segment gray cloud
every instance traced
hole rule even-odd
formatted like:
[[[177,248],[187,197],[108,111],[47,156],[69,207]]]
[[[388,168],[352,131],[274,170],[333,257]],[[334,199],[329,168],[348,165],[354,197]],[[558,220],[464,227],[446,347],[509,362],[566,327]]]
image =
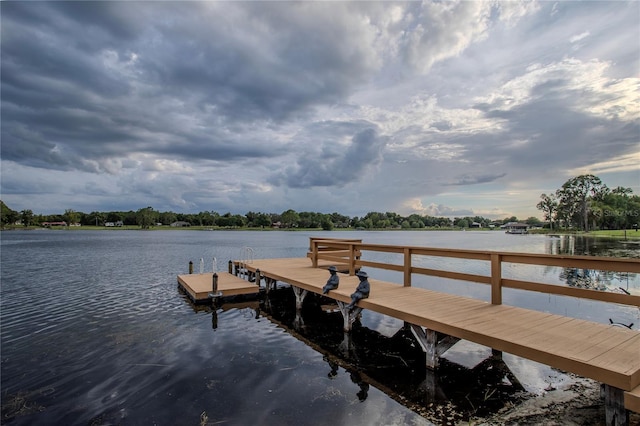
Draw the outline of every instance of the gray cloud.
[[[640,131],[637,70],[640,65],[638,2],[440,2],[2,2],[1,7],[1,193],[10,207],[58,212],[70,208],[91,210],[132,209],[149,206],[180,211],[222,210],[235,212],[327,209],[357,216],[372,210],[400,211],[408,205],[440,206],[435,210],[459,212],[495,208],[499,194],[509,192],[514,206],[532,205],[522,216],[533,216],[540,192],[552,192],[565,181],[570,170],[590,170],[594,164],[606,163],[611,171],[624,157],[625,173],[609,173],[612,186],[623,185],[640,192],[630,160],[637,156]],[[500,212],[517,213],[506,203]]]
[[[377,166],[382,160],[382,152],[387,138],[380,136],[375,128],[368,126],[364,123],[323,123],[321,127],[330,128],[332,135],[324,135],[331,138],[319,146],[308,145],[308,150],[297,158],[297,162],[272,176],[269,181],[276,185],[284,184],[293,188],[322,187],[331,186],[342,187],[358,180]],[[347,144],[339,143],[339,139],[344,139],[344,132],[355,131]]]
[[[449,183],[454,186],[461,185],[472,185],[492,182],[496,180],[506,176],[506,173],[496,174],[476,175],[466,174],[457,178],[455,182]]]

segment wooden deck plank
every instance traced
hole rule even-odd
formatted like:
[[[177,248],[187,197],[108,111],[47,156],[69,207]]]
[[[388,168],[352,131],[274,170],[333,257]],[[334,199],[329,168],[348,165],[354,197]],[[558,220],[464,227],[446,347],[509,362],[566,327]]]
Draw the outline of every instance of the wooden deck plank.
[[[471,319],[456,323],[457,326],[468,328],[471,331],[480,332],[491,335],[501,334],[500,335],[508,334],[509,338],[523,338],[537,333],[546,331],[548,324],[556,319],[551,316],[537,315],[541,313],[533,311],[527,311],[523,312],[516,308],[510,310],[503,310],[488,312],[481,321],[474,321]]]
[[[590,329],[586,329],[583,321],[575,319],[573,320],[555,324],[552,329],[541,335],[532,336],[526,341],[522,343],[539,348],[539,349],[562,356],[581,361],[588,361],[599,356],[628,339],[628,336],[616,332],[612,334],[608,325],[597,324],[597,327],[592,323]]]
[[[632,331],[629,335],[629,338],[598,356],[589,360],[591,364],[599,367],[620,370],[631,375],[631,382],[633,382],[633,376],[640,376],[640,371],[634,369],[634,365],[640,357],[640,334]],[[640,377],[636,377],[636,381],[640,381]]]

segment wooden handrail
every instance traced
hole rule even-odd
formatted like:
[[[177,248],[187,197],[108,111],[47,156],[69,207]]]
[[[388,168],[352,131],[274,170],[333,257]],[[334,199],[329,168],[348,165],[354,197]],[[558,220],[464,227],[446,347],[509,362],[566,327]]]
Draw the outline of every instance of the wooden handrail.
[[[502,288],[508,288],[574,297],[635,306],[640,306],[640,296],[608,292],[535,282],[502,278],[502,264],[507,263],[586,269],[633,273],[640,273],[640,259],[587,256],[556,255],[532,253],[519,253],[462,249],[437,248],[375,244],[366,244],[354,239],[330,239],[313,237],[309,240],[313,267],[318,267],[318,260],[327,260],[337,263],[343,263],[349,265],[349,274],[353,275],[358,268],[367,267],[403,272],[403,286],[412,286],[412,274],[427,275],[491,285],[491,303],[502,304]],[[490,263],[490,276],[412,266],[413,256],[426,256],[486,261]],[[389,253],[402,255],[402,264],[385,263],[361,259],[362,253],[367,251]]]

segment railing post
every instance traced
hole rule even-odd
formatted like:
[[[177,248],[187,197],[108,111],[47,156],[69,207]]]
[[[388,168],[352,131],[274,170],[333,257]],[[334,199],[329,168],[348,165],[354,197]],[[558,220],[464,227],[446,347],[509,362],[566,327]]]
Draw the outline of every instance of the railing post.
[[[349,246],[349,275],[351,276],[355,275],[355,248],[354,244],[350,243]]]
[[[497,253],[492,253],[491,256],[491,304],[498,305],[502,304],[501,283],[502,278],[501,275],[501,254]]]
[[[313,268],[317,268],[318,266],[318,242],[315,240],[314,240],[310,243],[312,243],[312,266]]]
[[[411,269],[412,265],[411,264],[411,258],[412,252],[410,248],[406,247],[404,249],[404,286],[406,287],[410,287],[411,285],[411,278],[412,280]]]

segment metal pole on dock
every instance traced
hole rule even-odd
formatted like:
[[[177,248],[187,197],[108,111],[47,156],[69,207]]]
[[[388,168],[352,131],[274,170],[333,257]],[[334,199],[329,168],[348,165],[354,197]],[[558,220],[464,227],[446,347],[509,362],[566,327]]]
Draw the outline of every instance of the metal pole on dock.
[[[229,260],[228,263],[228,273],[233,275],[233,264],[232,260]]]
[[[189,261],[189,274],[193,274],[193,261]]]
[[[218,292],[218,274],[214,272],[212,278],[212,293],[215,294]]]

